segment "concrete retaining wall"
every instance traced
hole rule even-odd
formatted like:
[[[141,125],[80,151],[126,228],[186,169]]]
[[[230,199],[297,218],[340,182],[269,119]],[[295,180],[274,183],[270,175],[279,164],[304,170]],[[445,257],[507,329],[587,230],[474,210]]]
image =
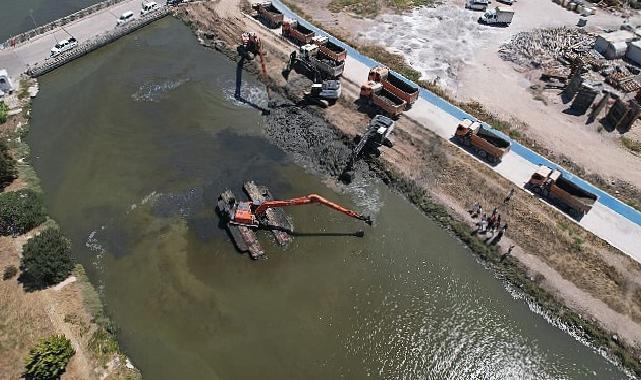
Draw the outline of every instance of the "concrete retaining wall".
[[[39,35],[44,34],[56,28],[58,28],[74,21],[82,18],[118,3],[125,1],[126,0],[106,0],[83,9],[77,12],[46,24],[37,28],[20,34],[9,39],[0,45],[0,49],[8,48],[22,44]]]
[[[92,39],[81,43],[74,49],[64,53],[54,58],[49,58],[37,64],[30,66],[27,71],[27,74],[33,77],[37,77],[45,74],[67,63],[85,55],[92,51],[108,44],[126,35],[168,15],[171,10],[167,7],[162,7],[157,11],[134,20],[124,26],[116,27],[112,30],[99,35]]]

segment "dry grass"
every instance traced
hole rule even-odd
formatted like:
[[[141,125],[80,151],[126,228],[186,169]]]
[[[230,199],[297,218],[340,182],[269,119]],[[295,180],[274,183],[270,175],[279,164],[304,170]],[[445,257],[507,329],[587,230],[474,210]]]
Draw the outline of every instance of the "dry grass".
[[[23,369],[23,360],[28,351],[41,337],[51,335],[54,331],[53,326],[41,302],[38,294],[29,294],[24,292],[15,277],[9,280],[0,282],[0,353],[0,372],[8,379],[19,379]],[[9,238],[0,238],[0,269],[10,264],[15,265],[19,262],[18,258],[10,249],[6,249],[9,245],[13,245]]]

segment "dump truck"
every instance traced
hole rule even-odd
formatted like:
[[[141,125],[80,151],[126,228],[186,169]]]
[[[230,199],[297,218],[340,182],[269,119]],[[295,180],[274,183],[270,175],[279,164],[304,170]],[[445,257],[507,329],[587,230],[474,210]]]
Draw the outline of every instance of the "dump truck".
[[[269,28],[276,28],[281,26],[283,22],[284,17],[280,10],[273,5],[271,1],[265,1],[263,2],[257,2],[252,4],[252,8],[256,11],[258,18],[262,20]]]
[[[514,12],[511,7],[503,6],[498,6],[494,8],[489,10],[477,20],[479,23],[489,25],[508,26],[511,24],[514,14]]]
[[[406,102],[406,107],[410,107],[418,99],[419,93],[419,88],[410,84],[393,72],[389,70],[389,68],[385,66],[378,66],[371,69],[368,76],[368,80],[373,81],[380,82],[386,90],[392,93],[402,100]]]
[[[294,20],[284,20],[282,27],[282,35],[291,39],[298,43],[300,45],[304,45],[311,44],[314,36],[314,32],[301,25],[298,21]]]
[[[374,81],[369,81],[361,87],[360,95],[361,99],[365,99],[381,109],[387,115],[392,118],[398,118],[405,108],[406,106],[406,102],[398,97],[393,93],[385,89],[382,84]]]
[[[319,53],[319,46],[312,44],[309,44],[301,46],[298,54],[295,50],[290,56],[289,68],[293,67],[297,64],[304,66],[308,73],[314,75],[314,79],[316,80],[317,73],[320,73],[321,77],[333,79],[340,77],[343,73],[345,64],[329,58]]]
[[[347,56],[347,52],[345,48],[330,41],[327,37],[323,36],[314,36],[311,41],[318,46],[321,53],[329,58],[339,62],[345,61]]]
[[[465,119],[459,123],[455,133],[456,140],[462,145],[472,148],[478,156],[492,163],[498,163],[506,152],[510,151],[511,144],[509,140],[502,137],[495,132],[476,121]]]
[[[592,208],[598,197],[596,195],[582,189],[571,181],[563,177],[562,173],[558,170],[550,168],[542,164],[538,169],[531,177],[526,186],[526,188],[558,204],[561,208],[565,208],[571,217],[581,218]]]

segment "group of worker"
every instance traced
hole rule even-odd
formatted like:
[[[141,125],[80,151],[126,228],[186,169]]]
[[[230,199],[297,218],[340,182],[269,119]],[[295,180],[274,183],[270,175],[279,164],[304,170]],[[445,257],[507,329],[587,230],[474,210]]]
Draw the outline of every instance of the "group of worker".
[[[477,219],[480,215],[480,220],[476,223],[477,229],[477,234],[484,235],[488,233],[493,234],[498,230],[501,235],[506,231],[508,227],[507,222],[501,226],[501,216],[496,207],[493,210],[491,216],[488,217],[486,213],[483,213],[483,209],[479,202],[476,202],[469,211],[473,219]]]
[[[475,202],[468,211],[473,219],[479,218],[478,222],[476,222],[476,229],[475,234],[482,235],[489,235],[485,240],[485,242],[494,245],[498,243],[508,228],[508,223],[503,223],[502,225],[501,215],[498,210],[499,208],[495,207],[489,217],[484,211],[483,208],[479,202]],[[504,207],[510,201],[516,191],[512,188],[504,199],[503,203]]]

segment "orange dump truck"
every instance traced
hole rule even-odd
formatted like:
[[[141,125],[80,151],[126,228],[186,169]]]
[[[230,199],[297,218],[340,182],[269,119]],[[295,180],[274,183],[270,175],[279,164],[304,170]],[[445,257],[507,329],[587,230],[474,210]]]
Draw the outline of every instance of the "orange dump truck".
[[[315,33],[311,30],[301,25],[298,21],[294,20],[284,20],[282,28],[282,35],[289,38],[293,40],[301,45],[311,44]]]
[[[502,158],[505,153],[509,151],[511,145],[510,141],[502,137],[498,134],[479,123],[468,119],[464,119],[459,124],[455,133],[455,137],[460,144],[473,148],[478,156],[492,163],[498,163]]]
[[[252,8],[257,12],[258,17],[262,19],[268,27],[272,28],[276,28],[282,25],[284,18],[283,14],[269,1],[259,2],[252,4]]]
[[[526,186],[526,188],[556,203],[568,212],[573,217],[580,218],[584,216],[593,206],[597,200],[598,196],[582,189],[571,181],[563,177],[561,172],[550,168],[542,164],[531,177]]]
[[[347,56],[347,52],[345,48],[330,41],[327,37],[323,36],[314,36],[312,39],[313,43],[319,46],[320,52],[329,58],[334,60],[338,62],[342,62],[346,60]]]
[[[404,100],[401,99],[394,94],[385,89],[381,83],[369,81],[361,87],[360,95],[361,99],[366,99],[370,102],[378,107],[388,115],[393,118],[398,118],[405,108],[406,104]]]
[[[371,69],[368,76],[368,80],[373,81],[380,82],[387,91],[391,92],[401,99],[405,101],[408,108],[418,99],[419,93],[419,88],[408,83],[396,74],[389,70],[389,68],[385,66],[378,66]]]

